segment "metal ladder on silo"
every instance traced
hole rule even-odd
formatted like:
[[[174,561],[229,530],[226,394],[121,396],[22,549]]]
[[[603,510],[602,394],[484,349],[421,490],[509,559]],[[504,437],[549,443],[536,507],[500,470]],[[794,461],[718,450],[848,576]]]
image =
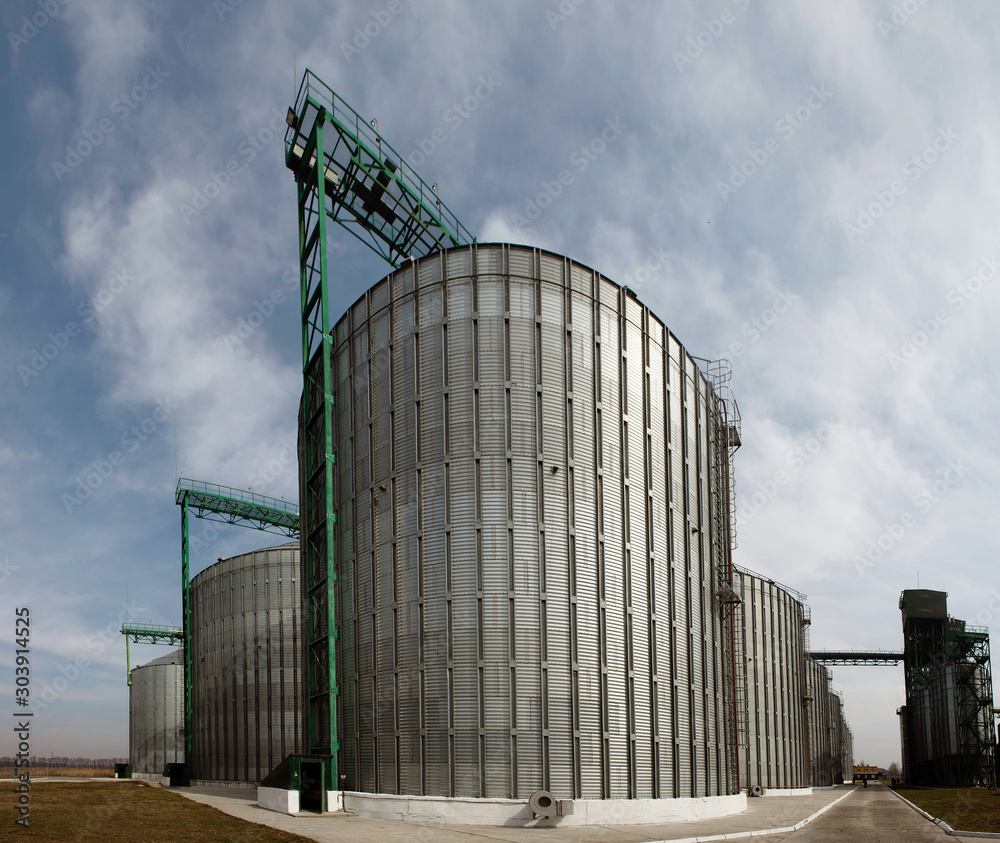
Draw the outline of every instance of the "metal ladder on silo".
[[[732,621],[736,639],[734,658],[734,698],[736,733],[736,740],[740,759],[745,759],[749,750],[749,729],[747,679],[746,672],[747,658],[745,617],[742,602],[734,606]],[[734,571],[734,583],[741,575]],[[744,786],[748,786],[750,782],[740,782]],[[741,586],[739,593],[743,591]]]
[[[735,587],[732,551],[736,546],[735,521],[735,491],[731,457],[740,444],[739,412],[730,387],[731,366],[727,360],[710,361],[697,358],[704,365],[703,370],[712,388],[716,411],[712,439],[715,456],[713,463],[716,493],[712,507],[715,526],[712,539],[716,570],[716,595],[719,602],[722,666],[725,699],[732,702],[733,710],[726,715],[726,749],[729,777],[735,792],[740,789],[740,747],[747,745],[746,691],[741,598]]]

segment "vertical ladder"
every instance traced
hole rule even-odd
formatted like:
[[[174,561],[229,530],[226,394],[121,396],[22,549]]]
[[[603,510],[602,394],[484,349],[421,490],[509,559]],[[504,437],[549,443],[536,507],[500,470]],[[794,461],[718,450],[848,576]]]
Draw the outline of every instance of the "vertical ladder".
[[[732,553],[736,546],[735,517],[735,486],[731,459],[741,443],[739,413],[730,385],[732,373],[729,360],[703,361],[703,370],[712,386],[715,402],[713,417],[713,476],[715,493],[712,503],[716,599],[719,605],[723,684],[725,704],[730,709],[726,713],[726,753],[728,765],[728,792],[737,793],[742,785],[740,777],[740,747],[747,745],[745,650],[740,589],[735,588]]]
[[[734,724],[738,757],[746,760],[746,780],[740,779],[737,788],[749,786],[749,736],[748,691],[746,670],[748,649],[747,642],[746,616],[741,602],[734,607],[732,624],[735,640],[734,667]],[[735,589],[742,596],[743,592],[742,575],[738,570],[734,570],[733,577]],[[739,773],[744,772],[741,766]]]

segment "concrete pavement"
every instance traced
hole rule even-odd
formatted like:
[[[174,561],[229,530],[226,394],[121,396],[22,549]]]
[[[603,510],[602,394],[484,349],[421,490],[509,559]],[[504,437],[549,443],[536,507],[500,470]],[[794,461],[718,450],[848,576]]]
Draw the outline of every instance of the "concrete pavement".
[[[774,836],[766,835],[755,839],[761,843],[838,843],[846,840],[855,843],[944,843],[948,841],[971,841],[976,838],[952,836],[886,787],[875,785],[857,792],[796,832]]]
[[[784,840],[791,828],[821,811],[830,811],[839,800],[849,803],[855,798],[853,784],[816,791],[811,796],[767,796],[749,799],[747,810],[735,816],[680,823],[643,825],[579,826],[563,828],[516,828],[386,821],[334,814],[320,816],[309,814],[287,816],[259,808],[256,804],[256,792],[252,789],[219,789],[210,787],[170,788],[173,792],[216,808],[235,817],[297,834],[322,843],[358,843],[362,841],[403,841],[411,843],[481,843],[485,840],[518,843],[581,841],[585,843],[647,843],[651,841],[688,841],[731,838],[776,829],[786,833],[761,839]],[[910,809],[886,793],[900,807],[911,813]],[[936,832],[941,830],[914,814]]]

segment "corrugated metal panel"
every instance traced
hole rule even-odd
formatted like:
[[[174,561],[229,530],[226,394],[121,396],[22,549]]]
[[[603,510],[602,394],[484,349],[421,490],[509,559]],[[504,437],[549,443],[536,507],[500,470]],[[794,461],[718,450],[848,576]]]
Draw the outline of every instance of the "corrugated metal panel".
[[[338,382],[354,386],[352,410],[344,411],[338,455],[343,478],[338,514],[342,536],[351,536],[341,578],[345,606],[342,715],[355,731],[342,771],[356,787],[413,793],[522,798],[537,788],[551,788],[559,797],[625,797],[718,794],[728,776],[719,769],[719,679],[722,661],[712,594],[709,529],[708,392],[687,352],[672,340],[666,366],[664,327],[620,288],[586,268],[532,248],[489,245],[453,250],[394,273],[391,334],[377,316],[368,330],[363,307],[354,308],[354,336],[337,329],[338,342],[352,351],[338,356]],[[369,371],[388,366],[391,389],[369,384]],[[706,534],[692,540],[689,524]]]
[[[472,261],[472,251],[468,248],[452,250],[445,254],[447,266],[447,277],[450,279],[457,279],[467,281],[471,275]]]
[[[508,270],[510,277],[517,277],[529,279],[535,279],[537,276],[535,271],[534,250],[526,247],[516,246],[509,246]]]
[[[421,287],[438,284],[442,279],[442,258],[441,253],[435,253],[422,260],[418,264],[418,286]]]

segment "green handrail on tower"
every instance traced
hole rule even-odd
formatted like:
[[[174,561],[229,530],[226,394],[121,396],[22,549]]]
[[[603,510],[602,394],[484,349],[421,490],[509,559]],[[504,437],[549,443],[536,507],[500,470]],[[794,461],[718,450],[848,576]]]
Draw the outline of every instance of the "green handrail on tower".
[[[297,187],[303,376],[303,416],[304,458],[300,470],[305,491],[301,506],[301,548],[307,611],[305,644],[307,655],[307,751],[327,759],[324,791],[340,789],[337,752],[340,748],[337,711],[336,533],[334,407],[330,305],[330,270],[327,243],[327,218],[341,226],[396,268],[405,262],[449,247],[474,243],[470,233],[396,151],[378,133],[376,121],[367,122],[310,71],[306,70],[293,107],[288,108],[284,163],[294,174]]]
[[[176,490],[176,504],[182,505],[186,504],[196,517],[231,524],[250,527],[262,531],[275,533],[293,538],[299,535],[299,507],[284,500],[234,488],[182,478],[178,482]]]
[[[322,194],[329,202],[325,210],[327,215],[395,267],[399,267],[403,261],[454,246],[472,244],[474,237],[438,197],[435,186],[428,186],[404,159],[378,133],[376,121],[367,122],[328,86],[307,69],[303,77],[294,108],[288,109],[285,143],[286,166],[295,173],[298,182],[317,191],[318,162],[322,162]],[[316,126],[331,128],[321,149],[316,145]]]
[[[181,627],[146,624],[133,624],[123,623],[121,633],[126,636],[127,680],[127,684],[131,685],[129,644],[130,640],[135,643],[165,644],[169,645],[176,644],[183,644],[184,634]]]

